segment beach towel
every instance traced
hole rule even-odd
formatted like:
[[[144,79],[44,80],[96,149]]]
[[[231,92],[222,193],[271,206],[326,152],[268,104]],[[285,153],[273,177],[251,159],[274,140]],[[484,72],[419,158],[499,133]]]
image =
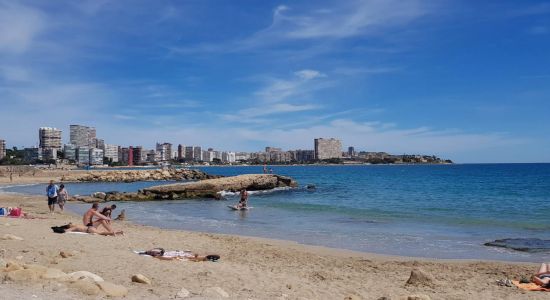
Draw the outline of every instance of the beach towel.
[[[543,291],[550,292],[550,289],[548,288],[544,288],[534,283],[520,283],[519,281],[513,280],[512,279],[512,283],[517,287],[524,290],[531,291]]]

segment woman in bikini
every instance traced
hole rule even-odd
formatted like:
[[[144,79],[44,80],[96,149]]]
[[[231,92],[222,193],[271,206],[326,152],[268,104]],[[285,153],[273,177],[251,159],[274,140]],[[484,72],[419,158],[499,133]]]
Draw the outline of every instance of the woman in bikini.
[[[531,280],[536,284],[544,288],[550,288],[550,263],[542,263],[540,267],[538,272],[536,274],[532,276]]]
[[[178,250],[172,251],[166,251],[162,248],[155,248],[150,250],[137,253],[143,255],[147,255],[163,260],[186,260],[198,262],[199,261],[216,261],[221,257],[218,255],[210,255],[200,256],[197,254],[190,251],[182,251]]]

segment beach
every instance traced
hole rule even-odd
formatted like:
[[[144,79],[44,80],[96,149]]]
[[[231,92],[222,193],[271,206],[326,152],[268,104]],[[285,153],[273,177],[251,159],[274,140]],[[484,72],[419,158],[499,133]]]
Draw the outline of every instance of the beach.
[[[538,264],[487,261],[441,260],[386,256],[298,244],[286,241],[176,230],[169,230],[123,222],[114,222],[114,227],[125,232],[124,236],[111,237],[107,236],[53,233],[50,227],[70,222],[81,223],[81,217],[70,213],[49,215],[44,197],[13,194],[0,194],[2,206],[21,206],[25,212],[40,219],[0,218],[0,237],[10,233],[24,240],[1,240],[5,260],[60,269],[66,273],[78,271],[88,271],[100,276],[106,281],[127,287],[127,299],[174,299],[183,288],[189,292],[188,299],[452,299],[547,299],[547,294],[540,292],[525,292],[513,287],[503,287],[496,284],[499,279],[529,277],[537,268]],[[106,297],[102,291],[98,295],[86,296],[70,284],[54,280],[14,282],[5,279],[0,286],[1,294],[8,299],[70,299],[74,298],[93,299]],[[149,257],[138,256],[132,250],[145,250],[160,247],[172,250],[189,250],[201,254],[219,254],[221,259],[215,262],[162,261]],[[411,271],[418,269],[427,274],[430,280],[407,284]],[[130,278],[136,274],[142,274],[151,280],[151,284],[133,283]],[[65,259],[60,256],[60,251],[73,254]]]

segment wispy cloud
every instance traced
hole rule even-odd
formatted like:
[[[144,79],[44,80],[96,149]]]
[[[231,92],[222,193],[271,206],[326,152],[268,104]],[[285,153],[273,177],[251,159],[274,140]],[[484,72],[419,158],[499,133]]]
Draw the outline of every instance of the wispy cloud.
[[[295,72],[290,78],[286,79],[275,78],[268,80],[267,85],[254,93],[256,97],[266,102],[275,102],[284,100],[293,97],[298,97],[306,95],[314,90],[329,86],[328,81],[320,82],[318,81],[313,84],[316,79],[324,78],[326,75],[316,70],[305,69]]]

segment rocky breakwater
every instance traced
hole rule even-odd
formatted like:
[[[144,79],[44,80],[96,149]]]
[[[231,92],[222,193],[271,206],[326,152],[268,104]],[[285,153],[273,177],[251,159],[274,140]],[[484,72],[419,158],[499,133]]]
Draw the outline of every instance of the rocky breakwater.
[[[136,193],[125,193],[111,192],[103,194],[95,199],[98,201],[137,201],[160,200],[169,200],[193,198],[209,198],[220,199],[220,192],[225,191],[237,192],[244,188],[250,191],[267,190],[283,187],[297,187],[297,182],[291,178],[283,176],[270,174],[248,174],[244,175],[203,180],[195,182],[180,183],[155,186],[141,190]]]
[[[93,171],[72,176],[64,176],[63,181],[84,182],[126,182],[147,181],[176,180],[174,181],[189,180],[200,180],[218,178],[223,177],[219,175],[211,175],[198,170],[182,169],[155,169],[151,170],[126,170],[104,171]]]

